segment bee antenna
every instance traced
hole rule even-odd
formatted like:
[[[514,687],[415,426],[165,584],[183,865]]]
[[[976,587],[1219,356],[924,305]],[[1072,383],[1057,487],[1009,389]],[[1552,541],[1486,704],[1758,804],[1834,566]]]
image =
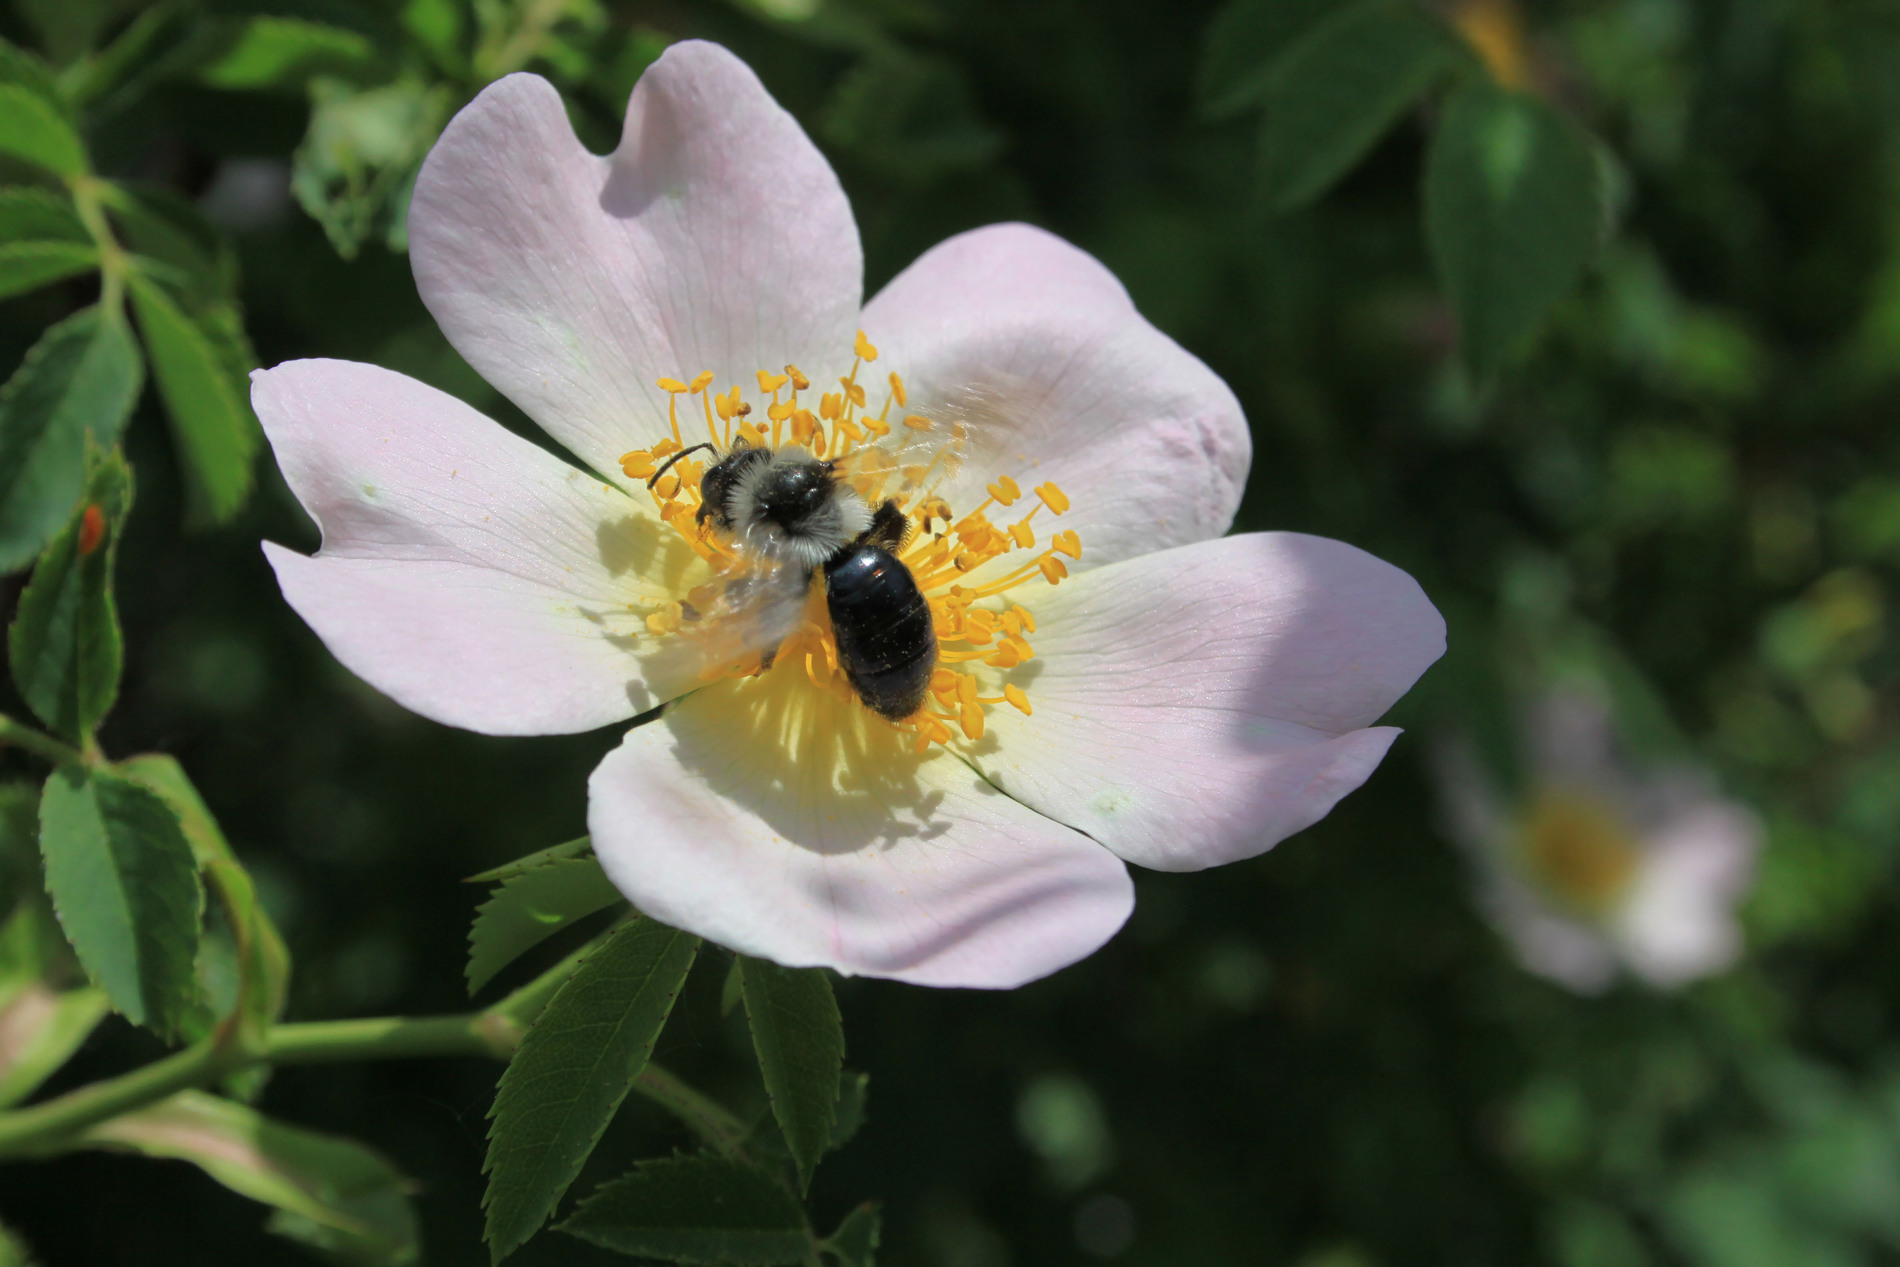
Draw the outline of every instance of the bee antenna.
[[[683,449],[667,458],[664,462],[647,481],[647,488],[652,489],[660,478],[676,463],[695,451],[716,449],[711,443],[702,442]]]

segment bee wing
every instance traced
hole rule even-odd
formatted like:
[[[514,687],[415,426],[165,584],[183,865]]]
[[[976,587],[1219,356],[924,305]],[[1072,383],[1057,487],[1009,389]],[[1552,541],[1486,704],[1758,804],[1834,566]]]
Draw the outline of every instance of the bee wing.
[[[911,402],[917,411],[891,427],[890,434],[847,455],[841,462],[848,479],[872,507],[889,497],[908,512],[932,499],[973,460],[986,466],[1002,458],[1010,440],[1047,410],[1027,379],[991,368],[979,378],[962,379],[945,388],[920,390]]]
[[[668,662],[707,680],[764,661],[802,625],[811,588],[812,568],[780,553],[743,554],[732,569],[692,592],[682,604],[681,620],[674,635],[668,638],[660,653]]]

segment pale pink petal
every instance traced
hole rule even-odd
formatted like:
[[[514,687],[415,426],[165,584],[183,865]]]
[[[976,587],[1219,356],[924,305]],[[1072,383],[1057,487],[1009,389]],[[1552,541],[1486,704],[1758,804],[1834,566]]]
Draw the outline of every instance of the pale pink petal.
[[[1034,716],[997,706],[971,758],[1010,797],[1092,836],[1129,861],[1164,870],[1194,870],[1252,856],[1319,819],[1370,775],[1398,732],[1390,727],[1368,728],[1444,650],[1444,622],[1409,575],[1352,546],[1299,533],[1243,535],[1149,554],[1067,580],[1053,591],[1024,589],[1022,600],[1036,616],[1035,658],[1011,674],[1027,690]]]
[[[1090,255],[1046,232],[1021,224],[1002,224],[958,235],[928,251],[880,292],[865,309],[863,327],[881,352],[874,369],[899,371],[910,391],[911,412],[973,418],[974,439],[962,476],[942,490],[956,516],[976,508],[986,483],[1008,474],[1026,490],[1051,479],[1070,497],[1073,509],[1058,522],[1043,514],[1041,530],[1076,529],[1085,546],[1076,570],[1219,535],[1230,526],[1250,465],[1251,443],[1244,416],[1231,391],[1211,370],[1141,317],[1116,279]]]
[[[861,707],[810,688],[800,665],[782,662],[763,679],[715,684],[682,700],[658,722],[633,730],[590,778],[589,829],[606,873],[640,910],[732,949],[792,966],[814,966],[935,986],[1009,988],[1046,975],[1089,954],[1115,933],[1132,910],[1133,885],[1124,865],[1101,846],[1001,795],[948,752],[914,755],[904,737]]]
[[[1632,971],[1652,984],[1669,988],[1725,969],[1741,955],[1743,942],[1734,907],[1752,884],[1763,832],[1758,817],[1740,805],[1712,798],[1676,817],[1645,843],[1645,861],[1635,889],[1618,915],[1616,932]]]
[[[772,100],[749,68],[716,44],[676,42],[642,75],[629,102],[622,142],[611,157],[592,156],[575,138],[557,90],[536,75],[511,75],[489,86],[452,120],[420,171],[409,213],[410,248],[418,289],[450,341],[479,372],[585,462],[617,481],[619,455],[661,438],[668,404],[654,379],[714,372],[719,389],[736,382],[755,392],[754,371],[796,363],[817,378],[841,358],[848,364],[862,290],[862,257],[850,208],[832,171],[793,119]]]
[[[1497,868],[1480,887],[1480,903],[1493,924],[1513,948],[1523,968],[1582,994],[1600,994],[1612,984],[1617,974],[1617,958],[1605,936],[1593,926],[1557,913],[1533,887]]]
[[[640,664],[652,649],[643,622],[690,570],[692,554],[638,502],[512,434],[454,398],[395,372],[346,361],[305,360],[254,373],[252,398],[284,477],[323,533],[323,548],[315,558],[265,545],[286,597],[345,666],[411,710],[452,725],[494,734],[568,733],[623,719],[682,690],[684,682],[652,678]]]

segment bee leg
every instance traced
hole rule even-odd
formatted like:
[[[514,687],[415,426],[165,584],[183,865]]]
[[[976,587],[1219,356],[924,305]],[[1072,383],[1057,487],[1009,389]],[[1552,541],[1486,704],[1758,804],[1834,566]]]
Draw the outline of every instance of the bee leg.
[[[885,500],[874,513],[870,526],[858,539],[860,543],[874,546],[895,553],[901,550],[910,537],[912,530],[909,520],[898,508],[894,500]]]

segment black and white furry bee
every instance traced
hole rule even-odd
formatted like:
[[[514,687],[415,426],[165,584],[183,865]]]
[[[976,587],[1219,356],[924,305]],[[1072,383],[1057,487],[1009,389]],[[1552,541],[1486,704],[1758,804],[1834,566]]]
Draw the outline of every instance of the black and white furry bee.
[[[767,657],[794,630],[814,577],[821,569],[840,667],[863,704],[892,722],[906,720],[922,706],[939,650],[929,605],[908,568],[897,556],[910,534],[910,523],[894,499],[885,499],[874,510],[848,481],[838,462],[821,459],[803,446],[761,447],[739,440],[701,474],[698,522],[726,535],[748,567],[720,597],[722,621],[741,643]],[[674,463],[709,443],[677,452],[650,478],[649,487]]]

